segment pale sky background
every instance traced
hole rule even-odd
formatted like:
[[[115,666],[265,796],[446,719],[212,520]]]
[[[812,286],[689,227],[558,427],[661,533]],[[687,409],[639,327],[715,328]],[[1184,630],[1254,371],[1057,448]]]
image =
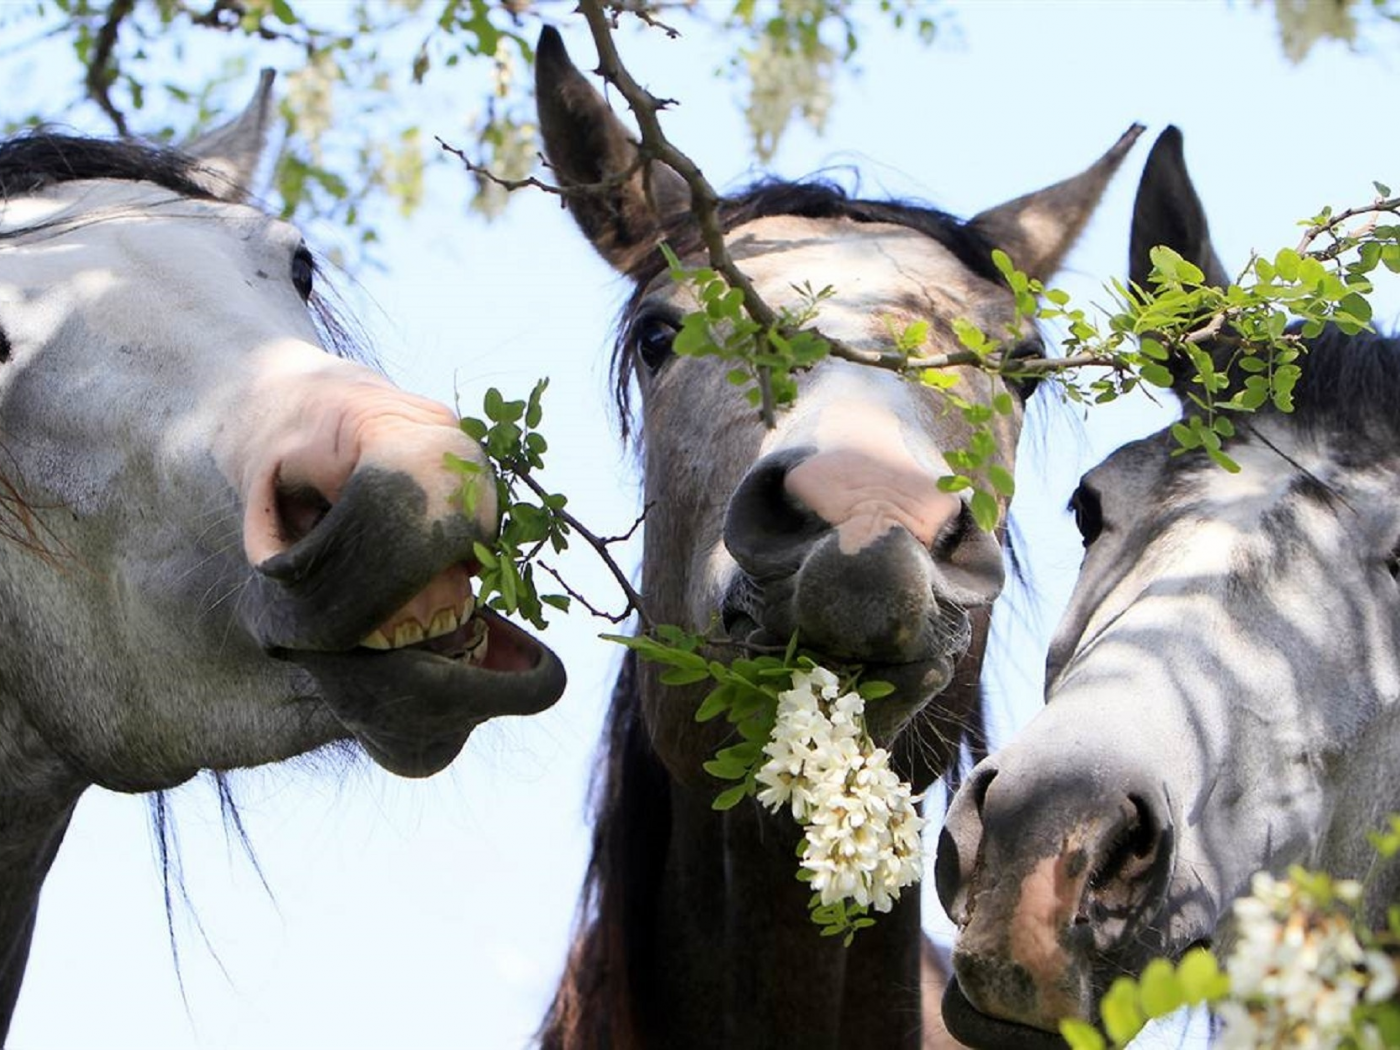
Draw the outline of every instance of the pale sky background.
[[[210,783],[198,780],[171,795],[192,907],[174,909],[186,1000],[173,967],[145,799],[88,791],[44,891],[34,950],[10,1041],[11,1048],[507,1048],[525,1046],[549,999],[566,951],[588,845],[585,799],[600,723],[618,655],[580,611],[547,634],[569,668],[570,689],[550,713],[483,726],[449,770],[426,782],[400,781],[364,762],[312,759],[237,775],[233,786],[272,896],[224,829]],[[825,135],[793,130],[770,169],[791,178],[834,166],[859,170],[865,194],[916,196],[962,216],[1081,170],[1136,119],[1149,126],[1059,283],[1080,298],[1099,302],[1103,280],[1123,271],[1135,179],[1153,137],[1169,122],[1184,128],[1188,160],[1228,267],[1297,240],[1296,221],[1323,206],[1365,202],[1374,178],[1400,187],[1400,37],[1391,29],[1375,35],[1368,55],[1325,44],[1297,69],[1283,62],[1270,7],[1182,3],[958,3],[942,43],[928,49],[883,27],[863,36],[859,75],[841,77]],[[464,177],[444,169],[432,177],[429,204],[415,219],[383,228],[386,273],[364,273],[361,310],[390,374],[407,388],[475,408],[488,384],[522,397],[539,375],[552,375],[544,429],[554,447],[546,482],[569,493],[573,510],[600,532],[622,531],[637,513],[635,466],[618,445],[606,405],[611,319],[626,290],[592,254],[555,200],[527,194],[494,226],[463,213]],[[1078,540],[1061,509],[1079,474],[1115,445],[1162,425],[1168,410],[1138,401],[1090,419],[1087,441],[1061,422],[1022,448],[1018,504],[1037,590],[1034,614],[1009,628],[1005,616],[989,662],[996,729],[1005,735],[1038,706],[1044,646],[1078,562]],[[624,35],[624,56],[655,93],[682,100],[665,127],[721,187],[753,176],[734,90],[711,76],[727,54],[724,40],[695,29],[673,42],[655,33]],[[437,76],[409,99],[430,130],[456,140],[476,91]],[[614,601],[592,557],[582,548],[564,563],[585,589]],[[11,55],[0,68],[0,91],[33,90],[44,78]],[[560,25],[580,67],[593,65],[593,51],[580,21]],[[1400,317],[1400,281],[1382,276],[1376,301],[1383,320]],[[231,108],[251,93],[251,78],[230,95]],[[321,248],[334,246],[334,231],[312,230]]]

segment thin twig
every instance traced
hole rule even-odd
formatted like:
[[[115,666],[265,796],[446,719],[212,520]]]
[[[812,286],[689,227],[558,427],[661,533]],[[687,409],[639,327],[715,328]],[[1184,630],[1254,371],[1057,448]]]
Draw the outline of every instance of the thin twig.
[[[1308,252],[1309,247],[1316,238],[1326,233],[1336,238],[1336,231],[1339,226],[1352,218],[1369,214],[1373,218],[1355,235],[1363,235],[1374,228],[1381,213],[1400,213],[1400,197],[1385,199],[1377,199],[1368,205],[1345,209],[1334,216],[1326,223],[1307,227],[1296,249],[1299,255]],[[1342,249],[1341,242],[1338,242],[1313,254],[1322,262],[1335,257]]]
[[[584,526],[575,516],[563,509],[550,511],[578,534],[600,557],[625,595],[631,609],[636,612],[644,627],[649,629],[654,624],[646,612],[642,597],[632,585],[626,574],[611,555],[608,546],[609,541],[600,538]],[[527,471],[517,470],[514,475],[542,499],[550,495]]]
[[[556,569],[541,560],[536,563],[558,583],[572,600],[580,604],[591,614],[595,617],[607,620],[614,624],[621,624],[629,618],[633,611],[633,606],[629,605],[623,612],[616,614],[609,613],[592,604],[585,596],[570,585]]]

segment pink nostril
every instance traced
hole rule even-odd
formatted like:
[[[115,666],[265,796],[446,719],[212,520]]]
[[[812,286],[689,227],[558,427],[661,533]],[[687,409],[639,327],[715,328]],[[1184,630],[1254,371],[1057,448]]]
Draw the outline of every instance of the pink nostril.
[[[276,527],[281,540],[289,547],[309,534],[324,517],[331,507],[330,501],[313,486],[306,484],[288,485],[278,481],[275,493]]]

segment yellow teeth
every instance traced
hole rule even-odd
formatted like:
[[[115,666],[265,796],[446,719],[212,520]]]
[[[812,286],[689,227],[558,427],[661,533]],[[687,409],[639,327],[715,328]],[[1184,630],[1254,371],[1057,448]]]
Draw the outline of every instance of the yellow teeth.
[[[485,621],[477,619],[467,644],[468,662],[478,664],[482,663],[486,658],[488,650],[489,630]]]
[[[431,639],[455,631],[459,625],[459,620],[455,612],[450,609],[441,609],[434,615],[426,631],[426,638]]]
[[[360,646],[376,650],[388,650],[400,648],[451,633],[470,621],[475,611],[475,597],[469,593],[457,609],[443,608],[434,613],[426,629],[417,619],[409,619],[396,624],[389,628],[377,628],[359,642]],[[478,621],[479,626],[474,632],[474,639],[468,646],[474,653],[478,645],[484,646],[480,655],[484,656],[485,623]]]

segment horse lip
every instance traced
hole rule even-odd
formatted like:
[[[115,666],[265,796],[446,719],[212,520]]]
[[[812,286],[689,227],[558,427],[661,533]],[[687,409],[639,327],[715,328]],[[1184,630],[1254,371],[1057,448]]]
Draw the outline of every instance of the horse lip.
[[[955,976],[950,978],[945,990],[942,1003],[943,1019],[949,1033],[960,1042],[976,1050],[1064,1050],[1066,1043],[1057,1033],[993,1017],[977,1009],[964,995]]]
[[[417,648],[377,651],[362,649],[340,652],[282,649],[273,654],[305,669],[316,682],[321,700],[341,725],[362,745],[373,760],[388,771],[406,777],[425,777],[437,772],[454,760],[475,727],[495,716],[535,714],[551,706],[562,694],[567,680],[562,663],[546,645],[487,609],[477,610],[488,621],[497,650],[503,643],[534,657],[533,665],[522,668],[478,666]]]

